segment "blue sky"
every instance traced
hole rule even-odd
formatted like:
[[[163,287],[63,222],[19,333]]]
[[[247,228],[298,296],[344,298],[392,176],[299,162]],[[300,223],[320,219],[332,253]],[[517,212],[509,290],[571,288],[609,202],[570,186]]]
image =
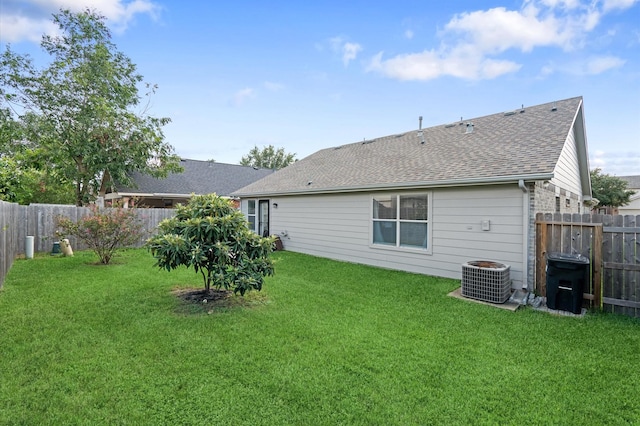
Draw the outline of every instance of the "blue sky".
[[[355,1],[302,2],[298,1],[224,1],[112,0],[0,0],[0,43],[10,43],[14,51],[30,54],[43,66],[47,58],[40,53],[39,40],[43,33],[54,31],[49,17],[61,7],[79,10],[91,5],[108,17],[116,45],[136,63],[145,80],[160,86],[150,106],[151,115],[171,117],[172,123],[165,127],[165,136],[181,157],[236,164],[254,146],[275,145],[302,158],[320,149],[415,129],[420,115],[426,127],[576,96],[584,96],[590,167],[601,167],[603,172],[620,176],[640,174],[640,0],[404,1],[383,2]]]

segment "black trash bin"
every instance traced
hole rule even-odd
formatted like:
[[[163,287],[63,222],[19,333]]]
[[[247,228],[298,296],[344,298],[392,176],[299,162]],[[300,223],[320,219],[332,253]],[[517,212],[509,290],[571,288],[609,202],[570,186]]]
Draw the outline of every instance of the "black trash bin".
[[[568,311],[576,314],[580,314],[582,309],[583,289],[587,285],[589,278],[589,259],[581,255],[577,255],[558,253],[549,253],[547,257],[546,280],[546,287],[547,307],[551,309]]]

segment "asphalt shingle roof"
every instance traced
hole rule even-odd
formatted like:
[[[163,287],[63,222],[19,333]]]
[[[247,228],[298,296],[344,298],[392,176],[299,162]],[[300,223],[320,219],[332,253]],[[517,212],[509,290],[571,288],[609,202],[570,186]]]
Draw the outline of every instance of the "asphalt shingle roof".
[[[619,176],[619,178],[626,181],[627,183],[627,188],[630,189],[640,189],[640,175],[632,175],[630,176]]]
[[[265,169],[256,169],[252,167],[205,161],[182,159],[180,164],[184,169],[184,173],[171,173],[167,178],[161,179],[137,172],[132,173],[132,177],[138,188],[124,187],[117,187],[119,193],[187,194],[206,194],[214,192],[221,196],[227,196],[242,187],[273,173],[273,170]]]
[[[417,129],[408,132],[321,150],[237,191],[234,195],[246,196],[362,189],[445,182],[515,176],[549,174],[553,172],[582,102],[581,96],[554,102],[423,129],[421,137]],[[473,123],[473,132],[466,134],[467,123]]]

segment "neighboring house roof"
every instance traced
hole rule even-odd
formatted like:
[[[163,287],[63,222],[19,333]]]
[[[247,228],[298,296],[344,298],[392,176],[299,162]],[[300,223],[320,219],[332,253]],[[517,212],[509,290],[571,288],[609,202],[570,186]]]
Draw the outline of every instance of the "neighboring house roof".
[[[442,186],[509,181],[516,179],[541,180],[552,178],[561,152],[574,124],[578,129],[578,153],[585,194],[590,194],[581,96],[564,100],[447,124],[325,149],[317,152],[237,191],[234,196],[254,196],[353,191],[390,188],[408,188],[420,186]]]
[[[624,205],[619,207],[620,211],[630,210],[634,210],[638,209],[637,202],[640,198],[640,175],[632,175],[630,176],[620,176],[619,178],[627,182],[627,189],[634,191],[629,200],[629,204]]]
[[[183,173],[171,173],[165,178],[157,178],[134,171],[131,176],[137,187],[125,187],[117,185],[115,191],[122,195],[184,195],[188,196],[192,193],[201,194],[216,193],[221,196],[227,196],[242,187],[273,173],[273,170],[265,169],[259,169],[248,166],[185,159],[181,159],[180,165],[185,169]]]
[[[631,190],[640,190],[640,175],[632,175],[630,176],[619,176],[618,178],[623,180],[627,182],[627,188]]]

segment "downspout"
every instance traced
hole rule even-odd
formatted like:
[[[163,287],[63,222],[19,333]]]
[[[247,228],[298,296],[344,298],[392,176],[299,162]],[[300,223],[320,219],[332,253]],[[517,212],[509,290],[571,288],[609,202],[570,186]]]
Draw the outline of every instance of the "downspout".
[[[523,191],[522,202],[522,226],[523,248],[522,254],[523,276],[523,289],[527,289],[529,292],[533,290],[529,284],[529,273],[528,262],[529,258],[528,254],[529,248],[529,190],[525,184],[523,178],[518,181],[519,188]]]

